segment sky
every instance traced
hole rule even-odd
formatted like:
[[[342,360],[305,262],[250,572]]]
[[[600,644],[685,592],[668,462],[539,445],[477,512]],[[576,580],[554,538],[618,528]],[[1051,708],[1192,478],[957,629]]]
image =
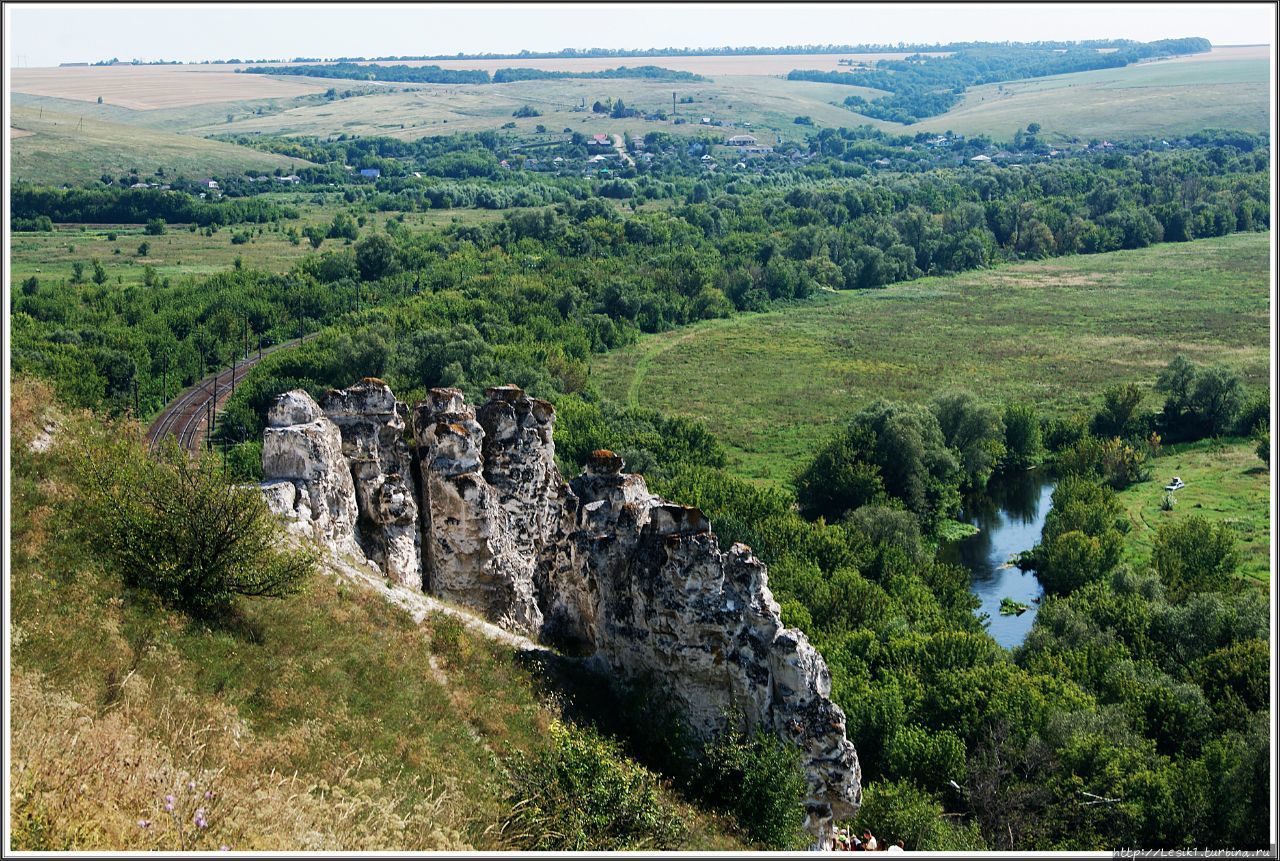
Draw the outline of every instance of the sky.
[[[443,54],[600,47],[621,48],[739,46],[776,46],[792,44],[931,43],[954,41],[1017,41],[1125,38],[1143,41],[1188,36],[1202,36],[1217,45],[1271,43],[1275,30],[1275,7],[1269,3],[1141,4],[630,4],[265,4],[5,4],[6,65],[32,67],[115,58],[126,60],[290,59],[296,56],[323,57]]]

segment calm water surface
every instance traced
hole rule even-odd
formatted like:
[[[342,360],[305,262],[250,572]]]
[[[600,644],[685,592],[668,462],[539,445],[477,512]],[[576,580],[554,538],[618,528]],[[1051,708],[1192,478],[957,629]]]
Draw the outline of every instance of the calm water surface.
[[[1020,645],[1031,628],[1038,606],[1035,601],[1043,595],[1043,590],[1033,573],[1022,571],[1007,562],[1012,557],[1038,543],[1045,518],[1051,507],[1051,495],[1055,485],[1043,472],[1034,470],[992,481],[985,494],[966,498],[961,519],[978,527],[980,531],[975,535],[942,547],[942,558],[964,566],[972,572],[971,589],[981,602],[976,614],[987,614],[989,632],[1002,647],[1011,648]],[[1003,597],[1031,605],[1022,615],[1003,616],[998,612]]]

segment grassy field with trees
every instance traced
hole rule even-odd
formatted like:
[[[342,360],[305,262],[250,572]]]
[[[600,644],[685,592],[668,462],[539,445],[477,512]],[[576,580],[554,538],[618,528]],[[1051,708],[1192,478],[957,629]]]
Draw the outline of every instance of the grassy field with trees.
[[[967,156],[869,129],[800,128],[813,136],[741,167],[709,167],[714,138],[647,134],[642,149],[593,169],[586,139],[550,128],[533,171],[520,138],[490,132],[413,140],[325,136],[236,138],[237,145],[313,163],[298,170],[297,199],[222,175],[222,200],[185,190],[135,189],[131,173],[95,177],[88,189],[11,188],[23,267],[56,259],[11,285],[12,363],[24,387],[15,402],[14,639],[22,708],[32,730],[14,744],[24,769],[17,830],[26,848],[126,845],[140,828],[159,848],[191,833],[163,810],[192,781],[229,800],[216,819],[236,849],[346,836],[353,848],[784,848],[795,830],[788,780],[760,782],[750,769],[786,770],[785,758],[756,739],[726,739],[691,753],[693,769],[662,759],[664,725],[634,703],[545,701],[546,678],[452,623],[432,616],[420,627],[378,597],[315,576],[284,600],[237,595],[220,617],[168,587],[183,569],[161,553],[145,578],[97,542],[172,532],[173,509],[147,501],[184,474],[162,463],[131,473],[130,415],[161,408],[165,395],[261,339],[277,342],[306,331],[317,336],[266,358],[241,382],[216,423],[225,459],[205,459],[214,495],[259,476],[263,414],[278,392],[300,387],[315,394],[369,375],[412,403],[431,386],[456,385],[474,399],[486,386],[511,382],[557,405],[556,453],[567,474],[594,448],[617,450],[657,493],[702,508],[724,543],[745,541],[766,564],[785,622],[804,631],[823,654],[860,758],[866,801],[855,823],[914,849],[1103,849],[1203,845],[1265,848],[1269,615],[1255,548],[1267,475],[1242,456],[1267,435],[1270,142],[1246,131],[1199,133],[1173,147],[1145,141],[1050,157],[1033,119],[1020,126],[1016,159],[974,166]],[[1000,648],[974,614],[969,571],[938,560],[964,494],[1041,463],[1059,479],[1040,543],[1019,561],[1035,567],[1046,593],[1030,636],[1014,651]],[[86,718],[91,757],[52,751],[45,726]],[[1183,470],[1172,518],[1148,512],[1150,484]],[[155,766],[121,791],[99,766],[133,757],[134,748]],[[108,271],[111,226],[78,227],[90,215],[127,213],[130,232]],[[764,825],[732,787],[776,787]],[[84,451],[119,457],[103,481],[84,481]],[[190,257],[219,271],[127,267]],[[114,475],[136,476],[149,492],[112,506],[123,491]],[[25,444],[55,418],[55,444],[43,454]],[[74,779],[96,787],[87,806],[58,791]]]
[[[1064,414],[1090,406],[1107,384],[1135,381],[1149,393],[1158,370],[1180,351],[1197,360],[1227,363],[1255,391],[1265,390],[1268,380],[1269,234],[1255,234],[1108,253],[1105,257],[1077,256],[1014,264],[952,276],[923,279],[874,291],[836,292],[801,306],[701,323],[685,329],[643,336],[635,344],[593,359],[592,379],[608,397],[705,422],[725,442],[734,471],[748,478],[784,484],[849,410],[879,397],[922,401],[949,387],[976,390],[991,400],[1030,402],[1045,415]],[[805,421],[796,420],[797,405],[804,405]]]
[[[886,95],[882,89],[785,79],[795,68],[847,74],[835,55],[751,58],[747,57],[667,58],[671,68],[699,71],[709,80],[674,82],[680,98],[675,114],[686,122],[672,125],[671,82],[640,79],[518,81],[504,84],[416,84],[403,86],[353,80],[230,74],[226,65],[39,70],[25,86],[19,74],[14,91],[14,126],[31,132],[13,143],[14,177],[37,182],[80,182],[131,167],[203,165],[205,173],[268,164],[243,151],[201,142],[201,138],[224,134],[383,135],[405,139],[463,131],[497,130],[514,121],[514,133],[534,140],[539,127],[642,136],[656,130],[682,135],[702,133],[702,117],[746,128],[772,139],[803,140],[794,118],[805,115],[817,130],[869,123],[892,133],[944,132],[1006,140],[1031,121],[1040,124],[1044,140],[1058,147],[1100,139],[1173,139],[1208,128],[1231,128],[1262,132],[1269,128],[1266,48],[1218,47],[1207,53],[1054,76],[971,86],[952,110],[909,125],[854,113],[843,104],[850,95],[873,101]],[[556,68],[577,63],[596,70],[641,63],[606,60],[486,61],[492,69],[517,66]],[[620,99],[654,118],[601,116],[580,108],[605,99]],[[106,104],[96,105],[83,77],[101,77]],[[201,78],[234,77],[235,88],[218,90],[200,85]],[[512,118],[512,114],[526,104],[539,110],[541,117]],[[318,83],[335,85],[336,99],[319,92],[289,96],[315,89]],[[187,78],[196,83],[188,92],[165,97]],[[122,131],[137,125],[152,131]],[[660,57],[643,62],[662,66]]]

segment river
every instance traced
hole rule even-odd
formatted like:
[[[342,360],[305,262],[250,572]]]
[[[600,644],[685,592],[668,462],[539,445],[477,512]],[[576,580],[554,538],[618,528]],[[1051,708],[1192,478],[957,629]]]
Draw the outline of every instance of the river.
[[[1003,647],[1012,648],[1021,644],[1032,626],[1043,590],[1033,573],[1022,571],[1007,562],[1011,557],[1034,546],[1039,540],[1045,518],[1050,509],[1054,482],[1040,469],[992,480],[985,493],[966,498],[960,519],[979,527],[978,533],[965,539],[944,545],[941,550],[942,559],[964,566],[971,572],[971,589],[982,603],[975,613],[988,615],[988,632]],[[1031,606],[1020,615],[1002,616],[999,611],[1004,596]]]

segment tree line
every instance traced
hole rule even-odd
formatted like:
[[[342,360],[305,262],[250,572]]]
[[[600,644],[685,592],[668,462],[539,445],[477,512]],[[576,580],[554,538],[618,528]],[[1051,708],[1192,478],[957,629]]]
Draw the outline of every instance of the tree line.
[[[251,74],[289,75],[328,78],[415,83],[472,84],[497,84],[528,80],[571,79],[614,79],[635,78],[653,80],[685,82],[704,81],[705,77],[686,71],[676,71],[649,65],[580,72],[526,68],[500,68],[492,74],[484,70],[470,70],[448,69],[433,65],[417,66],[372,64],[340,62],[332,64],[321,64],[274,66],[253,66],[238,71]]]
[[[869,99],[858,95],[847,97],[844,104],[864,116],[907,124],[944,113],[956,104],[969,86],[1124,66],[1142,59],[1210,51],[1212,45],[1203,37],[1121,44],[1104,53],[1094,44],[1063,43],[1013,44],[975,44],[961,47],[946,56],[913,55],[900,60],[880,59],[873,68],[846,72],[807,70],[792,70],[787,79],[849,85],[884,91],[888,94]]]

